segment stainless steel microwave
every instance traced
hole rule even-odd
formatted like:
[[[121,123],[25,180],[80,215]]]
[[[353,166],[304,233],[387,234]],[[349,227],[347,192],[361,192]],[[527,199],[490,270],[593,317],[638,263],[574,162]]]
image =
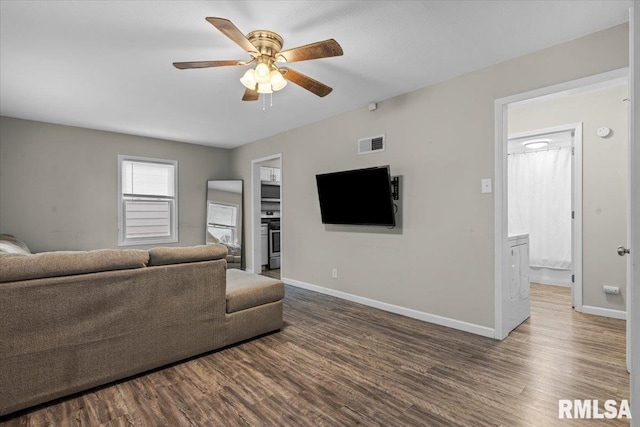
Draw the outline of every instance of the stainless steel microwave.
[[[279,201],[280,197],[280,185],[267,184],[263,183],[261,186],[261,198],[263,201],[267,201],[271,200],[275,201]]]

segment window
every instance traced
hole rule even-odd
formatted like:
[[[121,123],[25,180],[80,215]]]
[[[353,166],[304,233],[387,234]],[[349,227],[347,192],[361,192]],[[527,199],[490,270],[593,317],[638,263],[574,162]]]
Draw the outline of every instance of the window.
[[[178,242],[177,223],[177,161],[126,156],[118,155],[119,173],[119,246],[129,245],[169,243]]]
[[[238,244],[237,237],[237,216],[238,206],[229,204],[225,204],[217,202],[209,202],[208,206],[207,223],[207,230],[210,235],[217,239],[219,243],[225,243]]]

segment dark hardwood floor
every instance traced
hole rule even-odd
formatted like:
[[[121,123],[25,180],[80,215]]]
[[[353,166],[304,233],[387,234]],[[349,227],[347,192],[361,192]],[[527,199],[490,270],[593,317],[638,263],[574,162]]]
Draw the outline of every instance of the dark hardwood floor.
[[[281,277],[281,270],[279,269],[264,269],[266,270],[262,270],[261,275],[279,280]]]
[[[532,285],[532,317],[501,342],[407,318],[305,290],[286,286],[284,330],[154,372],[95,390],[21,414],[1,424],[8,426],[31,425],[152,426],[349,426],[353,425],[414,426],[561,426],[584,425],[585,421],[558,420],[558,399],[629,399],[629,378],[625,368],[625,321],[575,313],[570,307],[568,288]],[[587,422],[590,426],[628,425],[628,421],[604,419]]]

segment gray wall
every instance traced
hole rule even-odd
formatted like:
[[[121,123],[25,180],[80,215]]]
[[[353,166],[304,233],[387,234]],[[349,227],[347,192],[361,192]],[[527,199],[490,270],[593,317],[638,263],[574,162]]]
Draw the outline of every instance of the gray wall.
[[[628,25],[621,25],[592,35],[521,57],[381,102],[377,111],[369,112],[366,107],[237,148],[232,155],[236,175],[251,183],[251,160],[283,152],[283,273],[285,278],[490,328],[494,327],[494,194],[480,194],[480,179],[494,176],[494,99],[628,66]],[[403,223],[401,231],[394,234],[381,230],[354,228],[337,231],[321,224],[314,174],[384,164],[390,164],[392,175],[403,175]],[[360,138],[383,133],[387,136],[386,152],[356,156],[356,142]],[[250,206],[251,188],[245,190],[245,203]],[[251,257],[251,239],[246,239],[246,254]],[[339,279],[331,279],[331,270],[338,268]],[[247,214],[244,226],[251,226]]]
[[[628,25],[622,25],[598,33],[480,70],[401,96],[379,102],[378,111],[370,112],[365,107],[229,151],[146,138],[5,118],[0,118],[0,231],[16,234],[36,251],[117,247],[117,153],[179,160],[179,207],[180,245],[204,243],[206,180],[239,178],[251,183],[251,160],[281,152],[283,156],[283,261],[285,278],[324,287],[431,314],[492,328],[494,321],[494,194],[480,194],[480,179],[494,176],[494,99],[626,66],[628,62]],[[392,173],[403,177],[402,227],[393,233],[383,229],[329,228],[321,224],[314,174],[384,164],[390,164]],[[356,140],[382,133],[387,134],[387,149],[384,153],[356,156]],[[245,255],[251,257],[251,238],[246,239]],[[340,278],[331,280],[331,268],[338,268]],[[245,189],[245,202],[250,206],[250,188]]]
[[[628,97],[628,86],[623,86],[572,96],[519,108],[510,109],[508,113],[509,132],[514,133],[579,122],[583,122],[583,305],[626,311],[626,258],[617,255],[616,248],[627,241],[628,120],[628,101],[622,101]],[[616,296],[604,294],[601,287],[606,284],[621,287],[621,294]],[[613,133],[607,138],[597,137],[596,130],[603,126],[611,128]]]
[[[195,145],[108,132],[2,117],[0,121],[0,232],[13,234],[25,241],[32,251],[65,250],[79,250],[117,247],[118,226],[117,155],[122,154],[178,160],[179,240],[176,246],[203,244],[205,237],[206,184],[208,179],[230,179],[230,151]]]

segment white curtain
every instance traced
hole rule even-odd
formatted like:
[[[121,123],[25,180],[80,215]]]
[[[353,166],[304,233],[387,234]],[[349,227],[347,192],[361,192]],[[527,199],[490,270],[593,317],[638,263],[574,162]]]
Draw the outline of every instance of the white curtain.
[[[571,147],[563,147],[524,153],[508,154],[508,230],[510,235],[521,234],[529,234],[530,242],[530,265],[534,267],[543,267],[557,269],[571,269]]]

